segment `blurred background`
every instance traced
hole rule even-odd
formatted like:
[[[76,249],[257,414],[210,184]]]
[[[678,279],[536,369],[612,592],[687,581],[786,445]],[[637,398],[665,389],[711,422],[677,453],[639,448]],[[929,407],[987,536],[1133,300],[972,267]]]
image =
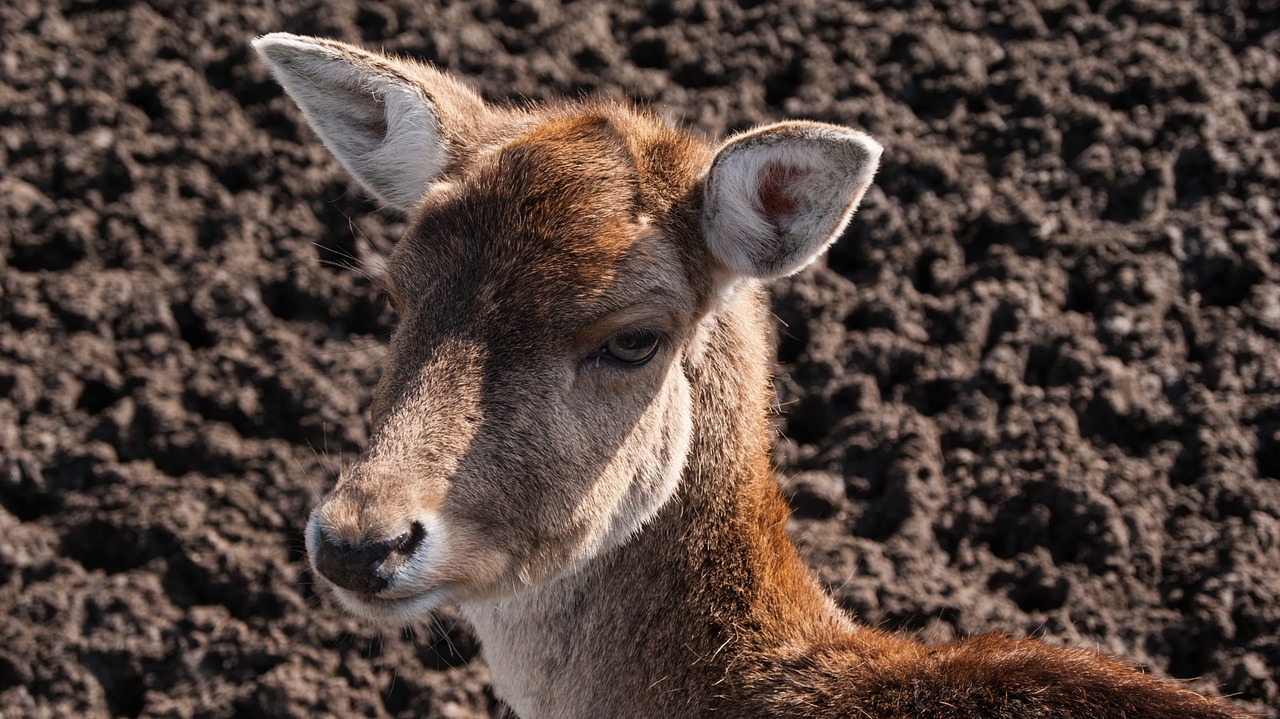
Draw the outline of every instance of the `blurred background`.
[[[458,74],[496,103],[598,94],[636,101],[708,138],[781,118],[811,118],[863,128],[887,146],[881,173],[849,231],[824,262],[778,285],[778,476],[795,511],[789,528],[840,603],[867,621],[938,640],[992,629],[1100,648],[1271,718],[1280,704],[1280,167],[1280,3],[1167,0],[888,2],[669,0],[638,2],[113,2],[10,0],[0,6],[0,715],[7,717],[477,717],[502,715],[475,643],[451,611],[406,632],[381,632],[348,618],[317,591],[304,565],[301,532],[310,508],[367,440],[366,410],[392,317],[358,267],[369,252],[388,250],[404,224],[362,197],[250,52],[249,40],[276,29],[330,37],[427,60]]]

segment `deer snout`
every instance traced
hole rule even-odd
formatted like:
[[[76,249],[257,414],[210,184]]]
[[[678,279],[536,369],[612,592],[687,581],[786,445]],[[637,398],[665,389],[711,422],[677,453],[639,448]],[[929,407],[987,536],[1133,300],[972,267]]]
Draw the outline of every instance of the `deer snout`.
[[[319,540],[312,549],[312,560],[317,571],[336,586],[364,594],[376,594],[388,586],[391,575],[411,557],[426,536],[426,530],[421,521],[413,521],[408,530],[394,537],[374,541],[360,542],[351,542],[334,539],[321,529]]]

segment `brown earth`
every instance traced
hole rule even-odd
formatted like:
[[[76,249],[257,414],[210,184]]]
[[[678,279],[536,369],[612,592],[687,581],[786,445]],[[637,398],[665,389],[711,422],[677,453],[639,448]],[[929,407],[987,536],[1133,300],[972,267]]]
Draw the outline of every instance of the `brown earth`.
[[[951,4],[650,0],[640,9],[579,3],[300,2],[247,3],[7,0],[0,12],[0,716],[475,716],[500,712],[473,640],[450,613],[405,635],[384,635],[345,616],[315,590],[302,561],[300,532],[311,504],[366,441],[366,407],[391,317],[355,265],[365,243],[385,251],[403,226],[360,197],[246,47],[253,35],[278,29],[327,36],[424,57],[464,76],[496,101],[596,92],[639,99],[708,136],[782,117],[807,117],[863,127],[888,146],[877,186],[827,263],[779,285],[779,470],[796,510],[791,529],[842,603],[866,620],[938,638],[997,629],[1103,648],[1272,718],[1280,698],[1280,93],[1280,4],[1260,2],[962,0]]]

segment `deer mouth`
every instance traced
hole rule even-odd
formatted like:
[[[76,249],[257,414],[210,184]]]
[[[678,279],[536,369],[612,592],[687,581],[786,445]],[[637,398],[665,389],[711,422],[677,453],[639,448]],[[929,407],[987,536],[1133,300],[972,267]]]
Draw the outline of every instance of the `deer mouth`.
[[[418,592],[394,593],[382,592],[374,594],[353,591],[330,585],[330,592],[341,606],[349,612],[365,620],[379,623],[408,624],[425,616],[445,602],[448,592],[446,586]]]

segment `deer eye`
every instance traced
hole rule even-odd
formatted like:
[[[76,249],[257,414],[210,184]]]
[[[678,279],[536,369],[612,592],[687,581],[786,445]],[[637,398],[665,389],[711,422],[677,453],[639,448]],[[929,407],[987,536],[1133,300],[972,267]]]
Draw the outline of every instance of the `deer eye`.
[[[661,342],[661,335],[657,332],[646,330],[626,330],[611,337],[600,350],[600,355],[609,358],[626,365],[643,365],[653,358]]]

